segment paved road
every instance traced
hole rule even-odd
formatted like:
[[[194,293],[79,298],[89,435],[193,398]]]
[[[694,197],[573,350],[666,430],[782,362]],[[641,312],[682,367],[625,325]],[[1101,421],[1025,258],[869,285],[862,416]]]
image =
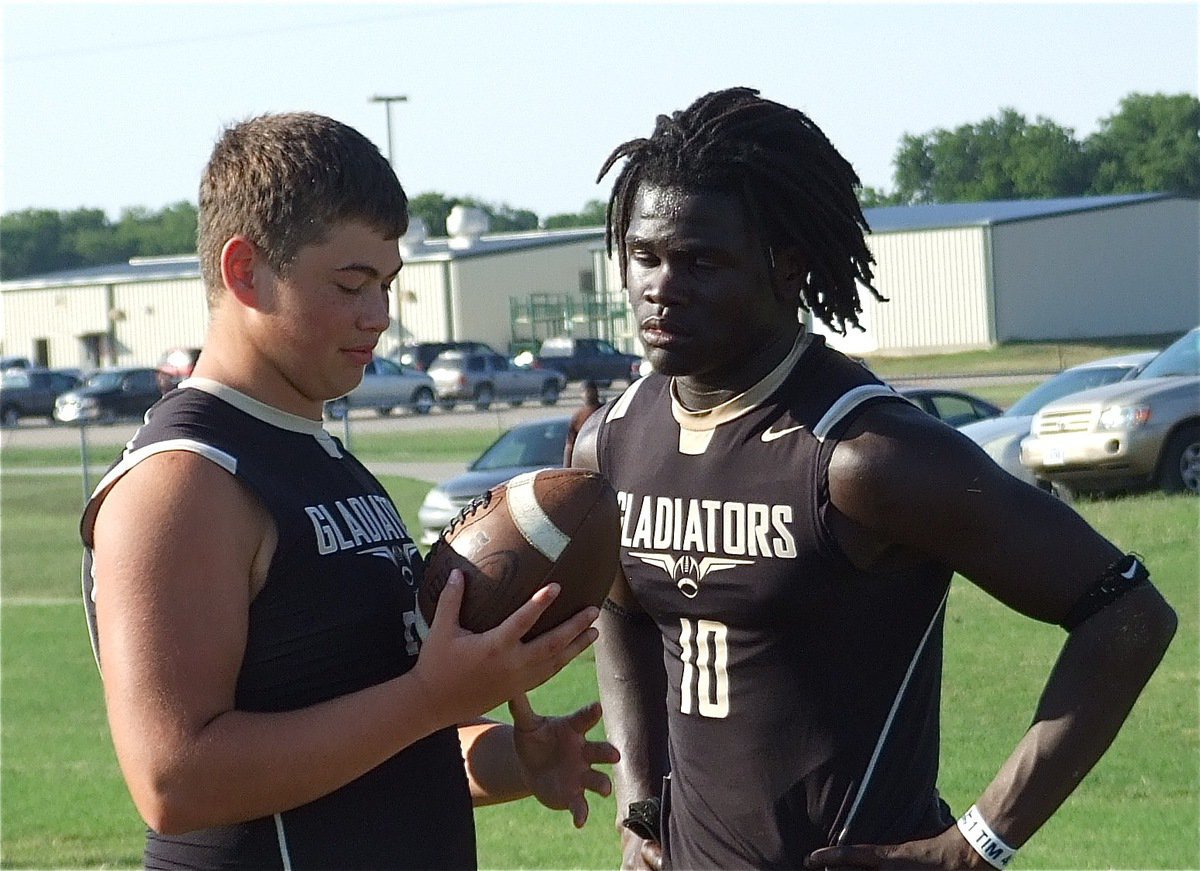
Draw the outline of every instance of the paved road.
[[[534,403],[514,408],[503,404],[484,412],[461,408],[448,412],[437,409],[424,416],[404,413],[381,417],[370,411],[353,411],[348,424],[351,448],[357,435],[378,432],[414,432],[447,429],[475,429],[492,431],[497,435],[518,423],[569,414],[576,408],[575,403],[564,398],[558,405],[549,407]],[[87,449],[93,474],[103,470],[136,430],[137,421],[84,427],[49,425],[43,421],[27,420],[14,427],[0,429],[0,466],[3,466],[3,451],[11,447],[66,447]],[[465,463],[411,463],[382,462],[367,464],[375,474],[395,474],[436,483],[460,473],[465,469]],[[331,433],[347,441],[347,422],[331,421],[325,424]],[[78,466],[53,470],[63,474],[79,474]],[[43,468],[36,471],[44,474],[51,470]]]
[[[448,479],[466,470],[466,464],[442,462],[435,463],[399,462],[368,463],[372,472],[377,475],[397,475],[435,484]],[[47,475],[78,475],[81,467],[77,466],[50,466],[24,467],[4,470],[5,474],[24,476]],[[92,489],[100,479],[103,469],[92,462],[89,482]]]
[[[414,432],[444,429],[476,429],[493,431],[496,435],[518,423],[571,413],[576,407],[576,399],[568,392],[557,405],[549,407],[535,403],[514,407],[499,404],[485,412],[461,405],[452,411],[436,409],[424,416],[404,412],[381,418],[371,411],[355,410],[347,421],[327,422],[326,427],[346,442],[348,426],[351,448],[357,434],[379,432]],[[115,450],[131,438],[137,427],[137,422],[87,426],[83,431],[73,426],[52,426],[40,421],[26,420],[15,427],[0,429],[0,465],[3,460],[3,450],[10,447],[81,447],[81,438],[85,439],[90,455],[102,457],[91,464],[105,466]],[[1034,382],[1043,379],[1044,375],[1014,375],[952,376],[932,378],[896,378],[891,381],[898,386],[937,386],[964,389],[994,384]],[[376,474],[397,474],[437,483],[463,471],[462,463],[377,463],[370,466]],[[601,391],[602,400],[609,398],[622,388]]]
[[[412,432],[445,429],[477,429],[494,431],[498,434],[517,423],[572,413],[576,406],[575,399],[564,397],[556,406],[526,404],[516,408],[505,405],[496,406],[485,412],[462,408],[447,412],[437,408],[426,415],[399,413],[381,418],[371,411],[355,410],[350,417],[349,424],[352,443],[354,434],[376,432]],[[74,426],[50,425],[40,420],[25,420],[15,427],[0,429],[0,450],[10,447],[78,446],[81,439],[80,428]],[[138,421],[86,426],[84,436],[90,446],[119,446],[128,440],[136,430]],[[344,439],[347,425],[342,421],[327,421],[325,426],[332,433]]]

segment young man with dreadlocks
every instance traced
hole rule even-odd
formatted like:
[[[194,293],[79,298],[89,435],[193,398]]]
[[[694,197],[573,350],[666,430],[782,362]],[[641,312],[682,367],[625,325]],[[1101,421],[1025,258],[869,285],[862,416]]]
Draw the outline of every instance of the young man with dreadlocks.
[[[964,436],[908,403],[867,371],[804,330],[798,316],[802,307],[839,332],[858,325],[858,282],[876,295],[853,170],[806,115],[741,87],[709,94],[679,113],[659,117],[653,135],[618,146],[599,175],[625,157],[608,206],[607,243],[615,249],[653,372],[590,418],[576,445],[573,464],[602,470],[617,488],[624,515],[621,569],[600,619],[597,664],[608,735],[622,752],[616,775],[625,867],[724,868],[748,867],[1000,868],[1053,813],[1107,748],[1171,641],[1177,620],[1136,557],[1124,555],[1064,504],[1006,474]],[[1024,737],[958,824],[936,789],[943,615],[954,571],[1024,615],[1066,628],[1066,640]]]

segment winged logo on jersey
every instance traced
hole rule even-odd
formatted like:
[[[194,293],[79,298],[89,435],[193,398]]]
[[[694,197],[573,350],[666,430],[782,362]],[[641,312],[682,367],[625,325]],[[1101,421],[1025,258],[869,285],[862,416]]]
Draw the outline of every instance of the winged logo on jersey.
[[[645,563],[662,569],[675,582],[678,589],[688,598],[693,598],[699,593],[699,582],[712,572],[725,570],[741,565],[752,565],[754,560],[741,560],[706,556],[697,561],[694,557],[686,554],[676,558],[666,553],[642,552],[629,552],[630,556],[638,558]]]
[[[383,545],[364,549],[358,552],[361,555],[375,556],[387,559],[400,568],[406,568],[412,565],[414,558],[419,557],[419,549],[415,543],[406,542],[402,544]],[[411,572],[406,572],[406,581],[412,586]]]

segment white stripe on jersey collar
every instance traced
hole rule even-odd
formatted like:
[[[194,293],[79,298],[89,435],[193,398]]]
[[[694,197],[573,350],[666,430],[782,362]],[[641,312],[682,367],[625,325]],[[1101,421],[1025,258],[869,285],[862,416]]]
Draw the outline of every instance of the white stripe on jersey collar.
[[[711,431],[721,424],[730,422],[754,409],[775,392],[791,372],[799,359],[811,344],[812,336],[802,325],[790,352],[777,366],[760,381],[745,391],[710,409],[698,411],[689,410],[680,403],[673,378],[671,384],[672,414],[682,429],[697,432]]]
[[[209,378],[193,377],[184,380],[179,384],[179,388],[193,388],[213,395],[249,415],[277,428],[313,436],[331,457],[340,458],[342,454],[333,438],[325,429],[321,421],[316,421],[286,412],[255,399],[227,385]]]

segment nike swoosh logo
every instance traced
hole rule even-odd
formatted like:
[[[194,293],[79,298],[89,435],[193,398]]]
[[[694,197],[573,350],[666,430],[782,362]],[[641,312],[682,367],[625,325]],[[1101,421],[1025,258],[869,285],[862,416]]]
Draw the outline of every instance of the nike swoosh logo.
[[[768,443],[789,434],[806,428],[804,425],[798,425],[782,430],[773,430],[769,429],[764,431],[761,436],[763,442]]]
[[[1120,573],[1121,576],[1127,579],[1133,579],[1134,576],[1139,565],[1137,561],[1134,561],[1127,572]]]

